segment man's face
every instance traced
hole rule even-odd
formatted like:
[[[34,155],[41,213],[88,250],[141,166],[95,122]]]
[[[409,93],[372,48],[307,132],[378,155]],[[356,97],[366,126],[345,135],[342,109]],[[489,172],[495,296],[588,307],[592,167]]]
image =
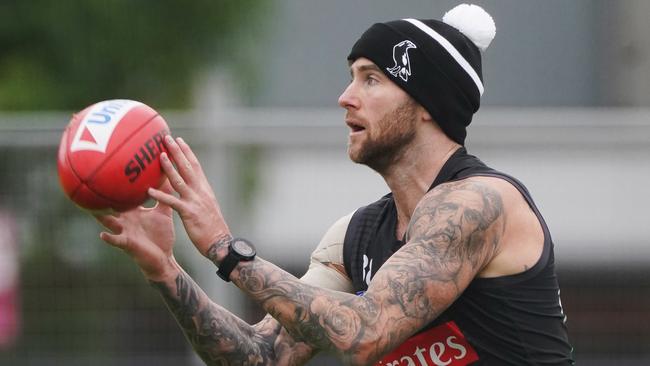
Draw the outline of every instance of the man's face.
[[[348,152],[350,159],[357,163],[365,164],[379,172],[383,171],[400,158],[406,147],[415,138],[415,129],[417,118],[417,104],[410,96],[389,79],[376,65],[366,58],[358,58],[350,67],[352,80],[339,98],[339,105],[347,110],[345,121],[350,129],[348,144]]]

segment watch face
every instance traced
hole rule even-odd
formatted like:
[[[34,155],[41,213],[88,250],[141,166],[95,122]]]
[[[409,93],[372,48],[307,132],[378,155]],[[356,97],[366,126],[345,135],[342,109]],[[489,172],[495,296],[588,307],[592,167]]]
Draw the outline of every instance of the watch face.
[[[242,240],[237,240],[233,242],[232,241],[231,245],[234,251],[239,254],[245,257],[247,257],[251,256],[255,254],[255,251],[251,245],[246,242]]]

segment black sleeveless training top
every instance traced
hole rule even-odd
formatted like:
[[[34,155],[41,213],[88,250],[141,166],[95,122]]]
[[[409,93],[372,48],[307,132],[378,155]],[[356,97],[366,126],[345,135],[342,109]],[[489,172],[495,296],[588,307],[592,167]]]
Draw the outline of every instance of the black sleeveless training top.
[[[475,278],[457,300],[435,320],[393,352],[381,360],[377,365],[431,365],[442,364],[451,366],[464,365],[573,365],[572,348],[568,340],[565,318],[560,301],[559,288],[554,265],[553,245],[548,228],[526,188],[516,179],[488,167],[476,157],[468,154],[464,148],[459,148],[444,165],[430,188],[434,188],[440,184],[473,176],[491,176],[506,180],[519,190],[539,219],[544,233],[544,243],[541,257],[533,267],[519,274],[493,278]],[[358,295],[367,289],[372,277],[386,260],[404,244],[395,238],[397,220],[396,209],[392,194],[388,194],[377,201],[356,211],[353,215],[347,230],[344,242],[344,265]]]

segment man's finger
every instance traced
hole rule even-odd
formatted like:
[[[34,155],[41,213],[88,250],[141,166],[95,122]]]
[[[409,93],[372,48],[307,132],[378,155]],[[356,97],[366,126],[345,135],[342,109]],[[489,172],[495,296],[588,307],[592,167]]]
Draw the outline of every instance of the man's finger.
[[[194,173],[191,165],[183,151],[175,140],[168,134],[165,139],[165,144],[171,158],[176,165],[176,168],[187,184],[191,184],[193,181],[193,177]]]
[[[154,188],[149,188],[148,192],[149,196],[155,200],[159,203],[170,207],[180,213],[184,206],[182,201],[177,197],[173,195]]]
[[[179,136],[176,140],[178,145],[183,152],[186,157],[188,161],[191,165],[193,169],[197,170],[197,172],[201,172],[202,170],[200,163],[198,159],[188,144],[180,137]]]
[[[100,235],[100,239],[112,246],[116,247],[120,249],[125,250],[127,247],[127,241],[125,236],[121,235],[113,234],[106,232],[101,232]]]
[[[160,156],[161,167],[162,167],[164,173],[168,179],[172,188],[182,196],[186,195],[188,193],[189,189],[184,179],[174,167],[167,153],[163,152]]]
[[[160,212],[167,215],[171,215],[171,211],[173,210],[171,206],[165,203],[155,199],[156,198],[149,196],[157,202],[152,208],[152,209]],[[157,190],[166,194],[174,196],[175,192],[168,179],[165,179],[164,181]]]
[[[122,226],[117,218],[111,215],[93,215],[99,223],[109,230],[114,233],[118,233],[119,234],[122,230]]]

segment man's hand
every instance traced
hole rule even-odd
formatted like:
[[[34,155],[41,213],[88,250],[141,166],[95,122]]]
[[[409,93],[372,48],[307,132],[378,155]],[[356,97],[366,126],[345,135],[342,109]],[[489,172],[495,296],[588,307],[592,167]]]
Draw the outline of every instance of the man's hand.
[[[211,245],[221,239],[230,238],[230,231],[221,213],[218,202],[198,160],[188,145],[180,137],[175,140],[168,135],[164,141],[170,154],[164,153],[160,155],[161,165],[174,190],[178,193],[178,197],[172,194],[151,188],[148,194],[153,198],[171,207],[179,213],[188,236],[202,255],[206,256]]]
[[[154,208],[139,207],[126,212],[107,215],[95,215],[96,219],[112,233],[104,232],[100,233],[100,238],[109,244],[122,250],[129,254],[140,268],[147,279],[154,281],[160,281],[177,274],[178,268],[174,259],[172,250],[175,239],[171,207],[159,202]],[[162,189],[172,191],[167,181]]]

